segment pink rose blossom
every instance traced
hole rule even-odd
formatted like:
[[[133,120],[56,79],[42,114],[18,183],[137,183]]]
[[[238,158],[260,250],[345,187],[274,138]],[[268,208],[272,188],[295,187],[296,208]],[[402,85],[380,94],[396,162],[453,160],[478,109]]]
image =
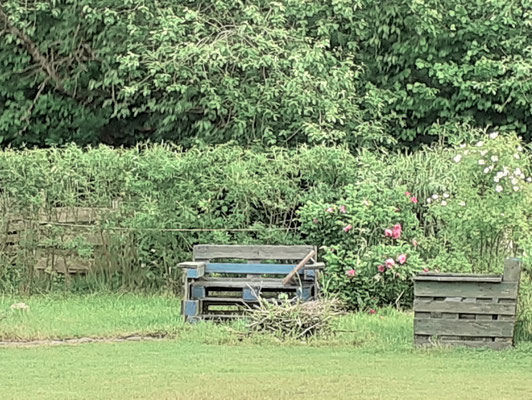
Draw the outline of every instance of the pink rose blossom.
[[[419,203],[418,202],[418,200],[416,196],[412,196],[410,199],[411,202],[415,204]]]
[[[386,237],[391,237],[393,236],[393,232],[392,229],[385,229],[385,231],[384,232]]]
[[[402,228],[400,224],[395,224],[392,231],[392,237],[393,239],[397,239],[400,238],[402,232]]]
[[[423,272],[427,273],[428,272],[431,270],[427,267],[426,266],[423,270]]]
[[[417,240],[413,239],[412,241],[412,245],[415,247],[419,245],[418,244]]]
[[[394,259],[390,258],[385,261],[385,264],[387,268],[392,268],[395,264],[395,263]]]
[[[407,258],[406,254],[400,254],[397,259],[400,264],[404,264],[406,262]]]
[[[374,309],[370,309],[368,312],[368,313],[374,315],[372,314],[376,314],[376,310]]]
[[[347,271],[346,274],[346,275],[350,276],[354,276],[356,275],[356,271],[353,269],[351,269]]]
[[[412,196],[411,195],[411,193],[407,191],[406,190],[405,195],[408,197]]]
[[[343,228],[343,231],[347,233],[348,232],[352,229],[352,225],[350,224],[346,226]]]
[[[343,204],[341,207],[340,205],[340,212],[344,214],[346,213],[346,208]]]
[[[385,271],[385,269],[386,269],[384,265],[379,265],[378,267],[378,271],[381,273]]]

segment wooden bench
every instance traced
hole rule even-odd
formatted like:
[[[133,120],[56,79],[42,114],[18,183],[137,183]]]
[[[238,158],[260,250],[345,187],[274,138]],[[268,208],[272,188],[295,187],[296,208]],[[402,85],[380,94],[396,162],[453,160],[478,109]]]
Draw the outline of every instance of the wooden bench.
[[[217,319],[238,317],[244,308],[257,303],[259,298],[278,298],[282,293],[291,298],[295,297],[304,300],[315,299],[318,294],[317,271],[325,266],[317,261],[317,247],[305,245],[281,246],[259,245],[194,245],[193,250],[193,261],[180,263],[179,267],[184,268],[184,298],[181,310],[186,320],[192,322],[202,319]]]
[[[504,349],[512,346],[516,314],[521,264],[519,259],[506,259],[503,275],[448,274],[438,273],[422,273],[415,278],[414,297],[414,310],[415,314],[414,327],[414,341],[417,346],[433,346],[437,345],[479,347],[485,347],[495,349]]]

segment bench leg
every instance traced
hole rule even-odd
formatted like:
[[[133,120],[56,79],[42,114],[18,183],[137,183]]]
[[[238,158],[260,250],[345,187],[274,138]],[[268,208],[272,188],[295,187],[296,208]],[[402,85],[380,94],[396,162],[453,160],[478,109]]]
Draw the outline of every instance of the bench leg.
[[[201,306],[200,301],[196,300],[184,300],[182,305],[183,309],[183,313],[187,321],[190,321],[191,318],[199,316],[201,312]]]
[[[305,301],[309,300],[312,296],[312,287],[300,287],[296,289],[296,297],[300,299],[301,300]]]

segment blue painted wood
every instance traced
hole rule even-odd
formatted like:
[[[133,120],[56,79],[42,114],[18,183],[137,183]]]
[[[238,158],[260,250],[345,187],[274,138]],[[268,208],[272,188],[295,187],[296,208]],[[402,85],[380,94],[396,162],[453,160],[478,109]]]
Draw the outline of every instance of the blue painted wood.
[[[189,316],[194,316],[199,315],[199,304],[200,302],[196,300],[185,300],[184,302],[183,300],[183,305],[184,315],[188,317]]]
[[[254,290],[250,288],[243,288],[242,295],[243,300],[246,301],[252,301],[257,300],[257,295],[259,295],[259,294],[258,290]]]
[[[307,270],[304,270],[304,279],[307,280],[313,280],[316,276],[316,271],[311,269]]]
[[[207,263],[205,269],[205,273],[228,273],[251,274],[287,274],[293,270],[296,266],[291,264],[256,264],[222,263]],[[304,269],[299,272],[302,274]]]
[[[302,300],[305,301],[309,300],[311,297],[312,291],[312,287],[300,287],[296,289],[296,296]]]
[[[193,286],[192,288],[191,295],[193,299],[202,299],[206,297],[206,292],[205,287],[201,286]]]
[[[190,268],[186,270],[187,276],[187,278],[191,278],[196,279],[201,277],[204,276],[205,271],[205,267],[203,266],[199,266],[201,267],[194,268]]]

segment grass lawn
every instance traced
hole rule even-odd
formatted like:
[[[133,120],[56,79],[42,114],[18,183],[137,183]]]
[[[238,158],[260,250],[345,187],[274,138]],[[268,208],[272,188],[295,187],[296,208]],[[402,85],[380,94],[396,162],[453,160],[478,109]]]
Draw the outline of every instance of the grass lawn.
[[[521,343],[516,349],[497,352],[483,350],[449,349],[417,350],[412,348],[412,314],[383,310],[377,315],[357,314],[338,319],[338,328],[346,331],[333,338],[317,340],[309,344],[294,343],[279,345],[271,338],[258,337],[242,339],[226,327],[209,324],[183,325],[178,318],[178,301],[164,297],[109,296],[58,297],[37,297],[23,300],[31,306],[28,312],[5,312],[0,322],[1,339],[37,339],[83,336],[111,337],[135,333],[167,332],[172,338],[160,341],[112,343],[14,348],[0,347],[0,399],[337,399],[497,399],[528,400],[532,398],[532,343]],[[0,298],[0,310],[6,310],[15,298]]]

